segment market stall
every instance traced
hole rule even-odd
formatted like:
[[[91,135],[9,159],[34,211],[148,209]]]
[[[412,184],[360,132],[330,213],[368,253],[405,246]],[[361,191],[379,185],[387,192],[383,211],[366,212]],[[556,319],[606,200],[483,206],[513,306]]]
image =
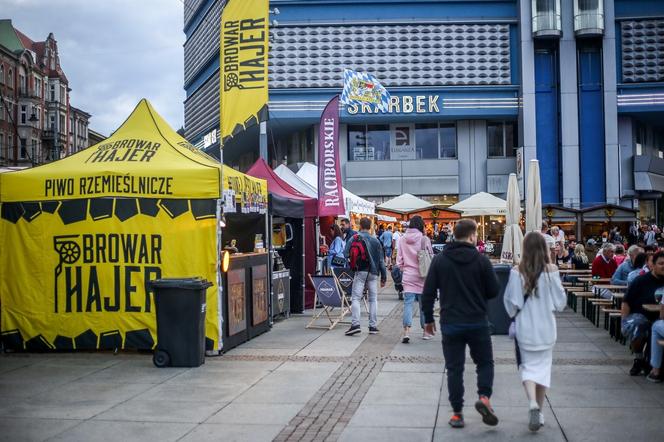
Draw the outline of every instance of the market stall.
[[[618,226],[625,237],[629,231],[630,224],[636,223],[638,210],[614,205],[607,204],[581,209],[580,213],[582,222],[581,231],[584,242],[588,239],[601,237],[602,233],[608,232],[614,227]]]
[[[22,171],[0,173],[0,242],[2,246],[0,257],[0,287],[2,339],[6,348],[31,351],[85,349],[150,349],[154,347],[156,336],[154,303],[147,282],[164,277],[200,276],[215,284],[207,290],[206,347],[210,352],[222,349],[222,291],[220,285],[218,242],[220,214],[220,164],[194,148],[169,127],[146,100],[142,100],[111,137],[96,145],[58,161]]]
[[[313,288],[307,296],[305,285],[305,274],[315,274],[317,247],[315,232],[317,213],[317,200],[299,192],[278,176],[263,160],[259,159],[248,171],[249,175],[266,179],[271,200],[269,212],[271,219],[271,224],[269,241],[270,249],[276,251],[279,258],[290,272],[290,312],[302,313],[306,305],[313,306]],[[280,307],[276,298],[277,305],[273,305],[273,312]]]
[[[505,223],[505,218],[507,211],[507,201],[485,192],[479,192],[460,202],[449,207],[449,209],[460,211],[464,218],[471,217],[477,219],[480,226],[480,237],[485,241],[489,241],[493,244],[498,244],[502,242]]]
[[[266,181],[242,173],[227,166],[223,166],[223,213],[221,238],[224,251],[230,252],[228,270],[222,274],[224,292],[223,315],[225,319],[224,334],[224,351],[231,349],[270,329],[269,302],[270,289],[269,268],[270,262],[266,242],[268,234],[267,215],[268,198]]]
[[[547,221],[549,226],[557,226],[562,229],[565,234],[565,237],[569,240],[575,240],[581,237],[581,211],[577,209],[554,205],[544,205],[542,209],[543,220]]]
[[[429,206],[431,207],[413,211],[408,213],[407,218],[409,219],[417,215],[421,216],[425,223],[425,232],[434,234],[435,229],[434,227],[437,223],[439,229],[446,225],[453,226],[455,222],[462,218],[462,212],[438,205]]]

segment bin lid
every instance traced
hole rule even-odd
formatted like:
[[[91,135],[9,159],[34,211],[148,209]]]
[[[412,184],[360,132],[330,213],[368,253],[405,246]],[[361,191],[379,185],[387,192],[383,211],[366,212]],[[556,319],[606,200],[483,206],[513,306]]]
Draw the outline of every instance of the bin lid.
[[[186,278],[164,278],[148,281],[152,288],[178,288],[192,290],[197,290],[206,289],[212,286],[212,283],[200,277],[190,277]]]

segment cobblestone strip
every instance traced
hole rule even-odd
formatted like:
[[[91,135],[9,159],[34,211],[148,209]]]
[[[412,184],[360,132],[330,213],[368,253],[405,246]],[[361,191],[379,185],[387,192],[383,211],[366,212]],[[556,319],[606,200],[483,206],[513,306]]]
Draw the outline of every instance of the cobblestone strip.
[[[293,356],[271,355],[239,355],[235,356],[225,356],[223,360],[254,361],[272,361],[285,362],[289,361],[304,362],[347,362],[362,359],[372,359],[383,363],[387,362],[402,363],[433,363],[442,364],[444,361],[442,357],[416,356],[396,356],[390,355],[360,356],[337,357],[315,356]],[[576,359],[564,358],[554,358],[552,362],[556,365],[593,365],[597,366],[612,365],[631,364],[634,360],[627,358]],[[515,358],[494,358],[494,365],[513,365],[515,362]]]
[[[314,396],[290,422],[274,440],[279,442],[294,441],[336,441],[350,421],[370,387],[381,370],[389,355],[400,337],[401,325],[402,304],[398,304],[379,325],[381,330],[379,334],[368,336],[358,348],[343,363]]]

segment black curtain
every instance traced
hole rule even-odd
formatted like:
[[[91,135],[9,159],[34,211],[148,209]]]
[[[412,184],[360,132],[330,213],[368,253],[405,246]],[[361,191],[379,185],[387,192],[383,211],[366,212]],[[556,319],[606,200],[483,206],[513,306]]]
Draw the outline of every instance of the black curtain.
[[[265,215],[257,214],[225,214],[226,226],[222,232],[222,239],[224,247],[230,244],[231,239],[237,239],[236,245],[239,251],[245,253],[254,251],[254,242],[256,234],[262,234],[265,247],[267,247],[267,239],[265,233]]]

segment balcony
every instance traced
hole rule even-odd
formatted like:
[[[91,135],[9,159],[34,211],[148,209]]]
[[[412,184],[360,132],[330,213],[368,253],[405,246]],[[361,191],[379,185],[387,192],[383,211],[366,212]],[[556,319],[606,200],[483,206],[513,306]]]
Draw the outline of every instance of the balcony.
[[[604,32],[604,15],[603,0],[574,0],[574,29],[576,37],[593,37],[602,36]]]
[[[19,91],[19,98],[25,99],[36,100],[41,100],[41,97],[36,94],[35,92],[24,88],[20,88]]]
[[[61,131],[57,132],[55,130],[51,129],[47,129],[42,132],[42,139],[45,140],[55,140],[56,138],[56,132],[58,136],[58,137],[61,142],[66,141],[67,137],[66,133]]]
[[[531,0],[532,7],[531,11],[532,15],[532,33],[534,38],[559,38],[562,34],[562,27],[560,11],[561,11],[560,0]]]

